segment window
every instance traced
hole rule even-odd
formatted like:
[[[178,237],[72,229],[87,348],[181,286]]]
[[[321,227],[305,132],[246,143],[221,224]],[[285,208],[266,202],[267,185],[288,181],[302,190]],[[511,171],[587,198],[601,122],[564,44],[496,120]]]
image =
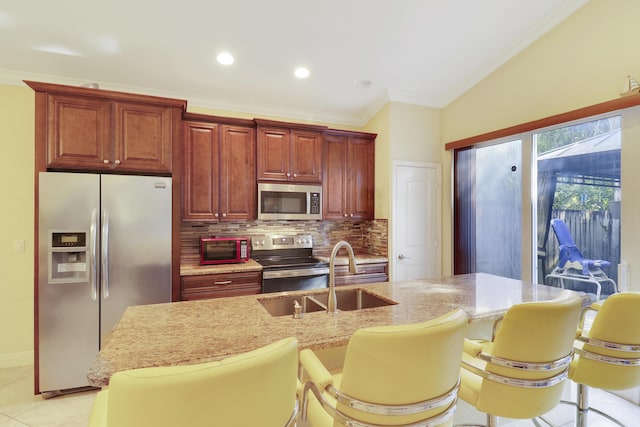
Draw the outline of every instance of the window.
[[[454,150],[454,274],[484,272],[507,277],[529,279],[537,276],[538,283],[543,283],[558,261],[558,243],[548,224],[552,218],[565,218],[578,246],[586,257],[594,259],[608,259],[614,267],[620,261],[621,139],[621,120],[619,115],[609,115],[524,133],[514,137],[490,141]],[[530,169],[534,178],[531,187],[522,185],[530,180],[523,176],[522,158],[531,159]],[[532,250],[531,265],[527,266],[522,252],[523,242],[527,246],[530,239]],[[532,200],[533,221],[523,210],[523,200]],[[607,272],[615,279],[617,273],[615,267]],[[531,277],[523,277],[523,270],[532,272]]]

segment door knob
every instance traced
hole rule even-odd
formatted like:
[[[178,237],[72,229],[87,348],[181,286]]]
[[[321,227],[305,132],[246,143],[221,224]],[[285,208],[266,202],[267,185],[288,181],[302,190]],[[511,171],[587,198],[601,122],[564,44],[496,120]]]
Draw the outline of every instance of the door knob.
[[[403,255],[403,254],[399,254],[401,255],[398,255],[398,259],[400,260],[409,259],[411,258]]]

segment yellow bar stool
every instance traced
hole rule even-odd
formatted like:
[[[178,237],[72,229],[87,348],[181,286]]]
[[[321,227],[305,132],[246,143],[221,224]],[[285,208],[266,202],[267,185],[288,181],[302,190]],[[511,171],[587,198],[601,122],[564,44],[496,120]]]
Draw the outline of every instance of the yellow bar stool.
[[[183,366],[143,368],[118,372],[112,376],[108,387],[97,394],[90,418],[89,427],[170,427],[181,426],[198,427],[203,426],[245,427],[249,426],[278,427],[295,425],[298,409],[297,391],[298,343],[295,338],[287,338],[252,351],[213,362]]]
[[[508,309],[503,318],[494,324],[494,333],[491,341],[479,341],[465,340],[461,371],[461,384],[458,397],[487,415],[487,426],[492,427],[497,425],[497,417],[521,419],[532,419],[549,411],[560,402],[563,386],[568,376],[569,364],[573,354],[573,344],[582,306],[582,299],[578,293],[563,290],[555,300],[516,304]]]
[[[592,411],[606,418],[617,425],[625,427],[622,423],[606,413],[589,407],[587,390],[591,387],[608,390],[622,390],[640,386],[640,292],[626,292],[611,295],[602,303],[594,304],[584,312],[579,329],[579,335],[574,344],[575,356],[571,364],[569,378],[576,383],[578,389],[576,407],[577,426],[582,427],[587,426],[589,414]],[[596,312],[591,328],[586,331],[584,327],[585,315],[592,310]]]
[[[308,349],[300,351],[300,361],[305,374],[311,379],[305,383],[303,394],[302,418],[314,427],[335,426],[343,425],[357,427],[390,426],[423,427],[450,426],[456,406],[460,362],[467,321],[467,317],[462,310],[456,310],[438,318],[423,323],[363,328],[354,333],[347,346],[343,367],[339,372],[330,373],[313,352]]]

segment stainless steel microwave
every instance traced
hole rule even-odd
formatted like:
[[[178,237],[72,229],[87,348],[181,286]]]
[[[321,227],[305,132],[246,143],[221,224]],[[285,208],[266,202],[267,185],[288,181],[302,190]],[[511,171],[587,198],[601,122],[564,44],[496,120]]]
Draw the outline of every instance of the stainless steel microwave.
[[[322,219],[322,185],[288,184],[266,183],[258,183],[258,219],[263,220],[317,220]]]

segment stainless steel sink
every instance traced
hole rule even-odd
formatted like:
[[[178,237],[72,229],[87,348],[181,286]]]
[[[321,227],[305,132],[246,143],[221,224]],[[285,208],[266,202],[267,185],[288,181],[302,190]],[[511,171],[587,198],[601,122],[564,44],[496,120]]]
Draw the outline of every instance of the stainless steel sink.
[[[336,289],[337,303],[337,309],[343,311],[349,311],[393,305],[397,304],[397,302],[386,299],[361,288],[357,288],[355,289]],[[322,304],[326,307],[328,299],[328,291],[317,295],[313,295],[313,299]]]
[[[306,296],[302,295],[298,295],[294,296],[282,296],[267,298],[259,298],[258,300],[263,307],[274,317],[289,315],[289,316],[293,316],[295,309],[294,310],[296,300],[302,307],[302,314],[306,313],[326,310],[326,307],[322,307]]]
[[[293,316],[296,301],[300,304],[302,313],[318,312],[319,311],[327,311],[328,291],[322,292],[314,292],[310,294],[278,296],[257,298],[261,305],[274,317],[285,316]],[[337,309],[341,311],[349,311],[393,305],[398,304],[394,301],[388,300],[361,288],[354,289],[337,289]]]

